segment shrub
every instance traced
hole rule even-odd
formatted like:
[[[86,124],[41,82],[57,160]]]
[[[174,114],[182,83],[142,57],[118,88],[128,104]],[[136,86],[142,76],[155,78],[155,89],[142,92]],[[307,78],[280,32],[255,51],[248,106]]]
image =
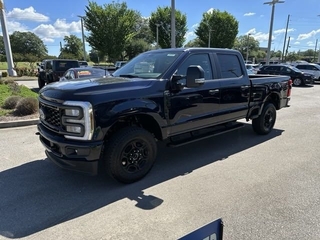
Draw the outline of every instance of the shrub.
[[[39,104],[37,99],[32,97],[25,97],[27,98],[22,98],[17,104],[15,112],[15,115],[21,116],[30,115],[36,113],[38,110],[38,104]]]
[[[3,106],[1,106],[5,109],[15,109],[17,105],[17,104],[22,97],[18,96],[11,96],[9,97],[5,100]]]

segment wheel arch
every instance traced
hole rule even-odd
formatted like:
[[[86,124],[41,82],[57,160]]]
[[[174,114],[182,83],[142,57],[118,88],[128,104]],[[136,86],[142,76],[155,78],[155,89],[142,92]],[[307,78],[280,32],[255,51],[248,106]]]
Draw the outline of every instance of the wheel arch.
[[[163,134],[161,128],[156,119],[152,116],[146,113],[136,113],[138,114],[133,114],[121,116],[112,124],[106,133],[104,139],[107,140],[112,137],[114,133],[125,127],[132,126],[137,126],[142,128],[153,134],[156,139],[158,140],[162,140],[163,138]]]

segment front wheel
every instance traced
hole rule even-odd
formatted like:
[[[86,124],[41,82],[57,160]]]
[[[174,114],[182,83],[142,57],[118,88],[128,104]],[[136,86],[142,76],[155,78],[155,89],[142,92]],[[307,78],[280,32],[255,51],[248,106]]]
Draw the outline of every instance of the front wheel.
[[[155,161],[157,150],[157,145],[153,135],[144,129],[137,127],[127,127],[114,134],[108,141],[105,147],[102,159],[101,159],[104,163],[106,172],[117,181],[125,183],[132,183],[141,179],[150,171]]]
[[[303,84],[303,83],[302,79],[299,78],[295,78],[293,81],[293,85],[296,86],[302,86]]]
[[[269,104],[265,105],[259,117],[252,120],[252,124],[253,130],[257,133],[261,135],[265,135],[271,132],[274,126],[276,119],[276,110],[275,106],[271,103],[267,103]]]
[[[38,79],[38,85],[39,89],[43,88],[45,85],[44,79],[43,81],[40,76],[39,74]]]

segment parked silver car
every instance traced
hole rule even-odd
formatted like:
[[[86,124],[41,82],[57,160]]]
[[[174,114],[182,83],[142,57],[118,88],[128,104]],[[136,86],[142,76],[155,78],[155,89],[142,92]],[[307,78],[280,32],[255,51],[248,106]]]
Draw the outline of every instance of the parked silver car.
[[[308,63],[302,63],[304,64],[299,64],[295,66],[297,68],[304,72],[309,73],[313,75],[314,75],[314,80],[316,81],[320,81],[320,66],[318,64]]]

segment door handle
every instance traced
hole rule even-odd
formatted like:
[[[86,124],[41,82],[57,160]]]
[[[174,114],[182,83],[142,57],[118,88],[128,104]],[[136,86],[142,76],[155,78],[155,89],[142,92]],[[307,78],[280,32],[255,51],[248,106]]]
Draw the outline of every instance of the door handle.
[[[217,94],[215,93],[219,93],[219,89],[212,89],[214,90],[209,90],[209,94],[212,95]]]

